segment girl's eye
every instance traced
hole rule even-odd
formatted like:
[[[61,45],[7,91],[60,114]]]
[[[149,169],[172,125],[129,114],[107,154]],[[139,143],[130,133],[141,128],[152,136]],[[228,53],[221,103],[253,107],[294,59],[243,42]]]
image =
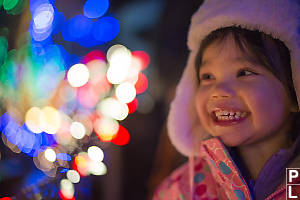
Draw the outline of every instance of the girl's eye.
[[[242,76],[256,75],[258,74],[250,70],[246,69],[242,69],[238,72],[237,76],[239,76],[237,77]]]
[[[212,78],[212,75],[210,74],[205,73],[207,74],[203,74],[200,76],[200,80],[208,80]]]

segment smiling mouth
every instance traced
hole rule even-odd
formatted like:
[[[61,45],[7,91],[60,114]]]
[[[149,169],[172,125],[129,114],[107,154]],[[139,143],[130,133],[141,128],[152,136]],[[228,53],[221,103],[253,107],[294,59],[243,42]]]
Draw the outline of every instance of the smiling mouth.
[[[213,111],[211,114],[211,116],[215,125],[222,126],[229,126],[234,125],[240,123],[246,119],[250,114],[249,112],[238,112],[240,111],[235,112],[217,111]]]

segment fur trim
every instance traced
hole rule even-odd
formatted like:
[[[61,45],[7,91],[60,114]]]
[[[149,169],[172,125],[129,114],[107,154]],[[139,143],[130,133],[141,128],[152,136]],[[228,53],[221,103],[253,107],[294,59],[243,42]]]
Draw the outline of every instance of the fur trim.
[[[188,46],[190,50],[190,55],[185,70],[177,87],[175,97],[171,105],[168,120],[168,130],[171,141],[180,153],[187,156],[197,156],[199,151],[194,151],[195,148],[207,134],[203,129],[197,116],[194,104],[194,96],[196,92],[197,82],[194,67],[195,58],[199,47],[202,41],[208,34],[217,29],[230,26],[239,26],[251,30],[257,30],[271,35],[275,38],[280,39],[289,48],[291,56],[291,63],[293,76],[293,80],[298,101],[300,102],[300,10],[300,6],[297,0],[210,0],[206,0],[196,13],[193,15],[188,35]]]

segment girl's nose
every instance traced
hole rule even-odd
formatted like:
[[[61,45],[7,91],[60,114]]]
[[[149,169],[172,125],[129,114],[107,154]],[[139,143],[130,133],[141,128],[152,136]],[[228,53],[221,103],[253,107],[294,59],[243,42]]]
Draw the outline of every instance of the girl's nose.
[[[213,99],[220,98],[227,98],[231,97],[235,95],[235,92],[231,84],[230,83],[222,82],[223,83],[218,83],[213,89],[211,96]]]

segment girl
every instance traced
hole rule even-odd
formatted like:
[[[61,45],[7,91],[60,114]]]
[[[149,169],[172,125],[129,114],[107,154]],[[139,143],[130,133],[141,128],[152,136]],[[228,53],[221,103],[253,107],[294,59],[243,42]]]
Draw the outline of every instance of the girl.
[[[189,163],[179,168],[161,184],[154,195],[154,199],[257,199],[285,199],[287,194],[285,183],[287,167],[300,167],[300,139],[298,126],[300,118],[298,103],[300,99],[300,37],[299,33],[300,21],[300,6],[297,0],[206,0],[197,12],[193,15],[188,38],[188,45],[191,50],[187,66],[177,88],[176,95],[172,103],[168,119],[169,135],[174,146],[183,154],[189,157]],[[300,196],[300,189],[293,190],[293,196]]]

